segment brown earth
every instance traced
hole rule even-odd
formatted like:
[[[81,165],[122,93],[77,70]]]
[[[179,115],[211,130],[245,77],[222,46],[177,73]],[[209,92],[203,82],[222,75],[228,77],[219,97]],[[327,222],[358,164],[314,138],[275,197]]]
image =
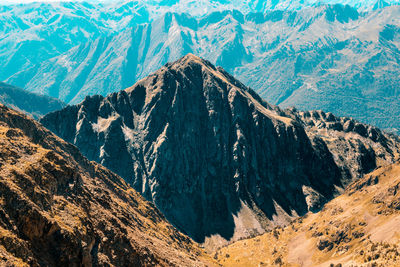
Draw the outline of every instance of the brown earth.
[[[300,218],[283,228],[277,228],[261,236],[246,240],[242,240],[221,249],[215,253],[215,257],[223,266],[400,266],[400,162],[390,166],[380,168],[347,187],[345,193],[326,204],[322,211],[314,214],[309,214]]]
[[[0,105],[0,266],[198,266],[213,265],[213,263],[191,239],[180,233],[166,221],[162,214],[128,185],[118,176],[95,162],[91,162],[81,155],[77,148],[52,134],[38,123],[22,114]]]

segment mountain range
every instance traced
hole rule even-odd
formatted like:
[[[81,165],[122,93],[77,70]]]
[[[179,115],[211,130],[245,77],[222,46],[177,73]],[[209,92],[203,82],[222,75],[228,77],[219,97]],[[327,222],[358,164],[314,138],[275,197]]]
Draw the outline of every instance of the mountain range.
[[[87,96],[83,102],[46,115],[40,121],[55,133],[71,143],[62,140],[33,119],[0,104],[0,266],[123,266],[127,265],[148,266],[329,266],[368,265],[397,266],[400,259],[398,228],[400,224],[399,156],[400,138],[347,117],[338,117],[329,112],[317,111],[300,111],[294,108],[284,109],[267,103],[251,89],[240,82],[223,69],[193,55],[189,54],[177,61],[166,65],[128,89],[105,96]],[[199,245],[183,233],[190,234]],[[121,174],[123,179],[105,166]]]
[[[46,115],[39,122],[65,140],[77,146],[88,159],[96,161],[120,175],[149,201],[153,202],[172,224],[198,242],[204,243],[208,247],[217,247],[223,244],[264,232],[278,225],[286,225],[292,218],[320,210],[326,202],[342,192],[345,186],[380,166],[392,163],[398,159],[400,144],[397,136],[384,133],[377,128],[321,111],[303,112],[292,109],[283,110],[264,101],[251,89],[234,78],[223,69],[214,67],[210,62],[190,54],[167,65],[129,88],[105,97],[99,95],[86,97],[83,102]]]
[[[400,136],[400,91],[400,6],[398,0],[198,0],[114,0],[89,0],[20,4],[0,3],[0,82],[0,121],[0,266],[378,266],[400,266]]]
[[[0,67],[0,80],[3,80],[15,73],[30,67],[43,61],[59,55],[80,44],[99,37],[105,37],[118,31],[137,24],[147,22],[148,18],[147,11],[139,9],[133,2],[126,3],[120,8],[111,6],[103,10],[100,6],[84,2],[38,3],[21,4],[17,5],[0,5],[0,62],[2,63]]]
[[[68,103],[75,104],[83,100],[86,95],[99,94],[104,95],[127,88],[168,62],[174,61],[190,52],[209,60],[214,64],[221,66],[253,89],[269,102],[284,107],[295,106],[301,110],[322,109],[343,116],[349,116],[391,131],[400,129],[397,86],[400,76],[399,57],[400,41],[399,6],[387,6],[382,2],[377,3],[380,8],[364,12],[347,5],[319,5],[300,9],[266,10],[261,13],[243,13],[237,10],[218,11],[201,16],[179,13],[161,13],[156,16],[147,9],[142,9],[140,3],[129,2],[122,5],[104,6],[100,9],[92,4],[83,3],[35,4],[14,7],[4,6],[3,38],[0,42],[0,79],[30,91],[56,97]],[[165,5],[179,5],[172,1],[167,1]],[[35,14],[41,9],[44,14]],[[28,51],[36,51],[33,55]]]

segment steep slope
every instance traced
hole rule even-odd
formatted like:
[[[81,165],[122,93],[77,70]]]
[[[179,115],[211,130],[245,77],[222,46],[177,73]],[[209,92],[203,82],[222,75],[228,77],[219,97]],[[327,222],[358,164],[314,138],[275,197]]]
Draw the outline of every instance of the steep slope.
[[[212,13],[204,17],[198,18],[185,14],[168,13],[150,23],[124,29],[111,36],[103,37],[80,44],[60,55],[25,69],[9,77],[6,81],[31,91],[57,97],[68,103],[79,103],[86,95],[97,94],[104,95],[127,88],[168,62],[174,61],[190,52],[194,53],[224,68],[254,89],[269,102],[283,107],[294,106],[304,110],[321,109],[343,116],[350,116],[386,129],[400,129],[397,83],[400,75],[400,20],[400,6],[394,6],[363,13],[348,6],[328,5],[293,11],[273,11],[245,14],[235,11],[224,11]]]
[[[163,266],[202,266],[207,264],[207,259],[199,248],[187,237],[181,234],[166,221],[160,212],[130,187],[118,176],[101,166],[84,158],[76,147],[59,139],[35,121],[0,104],[0,266]]]
[[[214,67],[211,63],[190,54],[175,62],[168,64],[132,87],[106,97],[98,96],[88,97],[80,104],[47,115],[40,120],[46,127],[62,138],[76,145],[89,159],[97,161],[119,174],[138,191],[157,206],[170,222],[199,242],[207,242],[209,246],[259,233],[277,224],[285,224],[292,217],[304,214],[309,210],[318,211],[327,200],[332,198],[341,186],[382,164],[393,162],[399,151],[398,139],[385,134],[373,127],[357,123],[357,128],[346,127],[348,119],[337,119],[332,114],[315,119],[320,130],[317,135],[311,126],[305,129],[305,125],[311,124],[294,111],[283,111],[266,103],[250,89],[235,79],[222,69]],[[337,127],[328,127],[336,120]],[[363,128],[361,134],[356,133],[358,128]],[[348,148],[342,150],[336,147]]]
[[[321,212],[314,214],[309,214],[297,220],[284,228],[278,228],[264,235],[252,239],[240,241],[221,249],[215,256],[224,266],[377,266],[400,266],[400,260],[400,204],[400,164],[397,163],[388,167],[380,168],[351,185],[346,189],[346,193],[327,204]]]
[[[58,110],[64,108],[66,104],[57,99],[43,95],[40,95],[26,91],[22,89],[0,82],[0,103],[30,115],[37,119],[42,116],[52,111]]]

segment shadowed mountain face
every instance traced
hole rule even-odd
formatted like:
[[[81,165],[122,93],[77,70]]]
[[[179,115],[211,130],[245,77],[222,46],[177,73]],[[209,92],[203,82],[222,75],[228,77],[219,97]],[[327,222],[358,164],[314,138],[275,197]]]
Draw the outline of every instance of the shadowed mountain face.
[[[45,114],[49,113],[49,112],[61,109],[65,106],[65,103],[57,99],[47,96],[35,94],[13,86],[0,82],[0,103],[30,115],[37,119]]]
[[[397,139],[384,134],[376,128],[358,123],[350,119],[340,118],[322,112],[302,113],[292,110],[283,111],[266,103],[252,91],[220,68],[216,68],[208,62],[190,54],[175,62],[167,65],[132,87],[106,97],[98,96],[88,97],[80,104],[46,115],[41,121],[45,126],[59,136],[76,145],[89,159],[97,161],[119,174],[144,196],[158,207],[170,222],[199,242],[224,242],[220,237],[233,240],[261,232],[275,224],[285,224],[291,217],[320,209],[325,202],[333,197],[338,188],[381,164],[393,161],[398,152]]]
[[[90,162],[72,145],[55,136],[34,120],[27,117],[0,104],[0,262],[0,266],[203,266],[212,264],[198,247],[187,237],[180,233],[166,221],[163,215],[128,185],[118,176],[97,163]]]
[[[186,14],[168,13],[142,25],[128,24],[120,29],[109,29],[83,37],[81,41],[74,41],[75,46],[61,49],[50,58],[42,58],[38,61],[32,59],[13,73],[5,74],[12,69],[9,65],[19,61],[20,54],[9,56],[14,52],[12,34],[0,42],[0,49],[4,47],[4,53],[0,53],[0,66],[6,66],[3,79],[30,91],[46,94],[74,104],[81,102],[86,95],[99,94],[103,96],[126,88],[155,71],[166,63],[174,61],[190,52],[194,53],[224,68],[252,88],[270,103],[287,107],[292,105],[304,110],[321,109],[345,116],[350,116],[383,128],[400,128],[397,84],[400,76],[400,37],[400,6],[392,6],[363,13],[349,6],[337,5],[328,5],[297,10],[279,10],[262,13],[242,13],[238,11],[227,11],[215,12],[199,18]],[[45,40],[33,27],[23,37],[34,35]],[[47,47],[40,42],[39,47]],[[9,40],[10,44],[1,44]]]

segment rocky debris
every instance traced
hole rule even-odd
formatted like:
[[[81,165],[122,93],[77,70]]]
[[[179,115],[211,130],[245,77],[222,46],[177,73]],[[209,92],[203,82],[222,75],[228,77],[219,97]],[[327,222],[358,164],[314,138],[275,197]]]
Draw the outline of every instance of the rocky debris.
[[[187,237],[177,231],[152,204],[146,201],[119,177],[102,166],[83,157],[76,147],[63,141],[51,133],[38,123],[0,104],[0,266],[7,266],[203,266],[212,264],[199,248]]]
[[[328,240],[324,239],[320,239],[317,244],[317,248],[320,250],[325,250],[330,251],[333,247],[333,243]]]
[[[85,156],[100,163],[119,174],[146,198],[154,203],[172,224],[199,242],[204,242],[207,237],[219,236],[226,240],[235,240],[259,233],[275,225],[287,224],[293,217],[318,210],[337,193],[337,189],[382,164],[393,162],[398,151],[397,139],[364,125],[344,131],[341,127],[344,123],[337,121],[334,115],[317,112],[307,114],[291,110],[282,110],[265,102],[254,92],[223,70],[202,59],[190,54],[175,62],[168,64],[158,71],[129,88],[106,97],[96,96],[88,97],[80,104],[46,115],[40,122],[57,135],[79,147]]]

